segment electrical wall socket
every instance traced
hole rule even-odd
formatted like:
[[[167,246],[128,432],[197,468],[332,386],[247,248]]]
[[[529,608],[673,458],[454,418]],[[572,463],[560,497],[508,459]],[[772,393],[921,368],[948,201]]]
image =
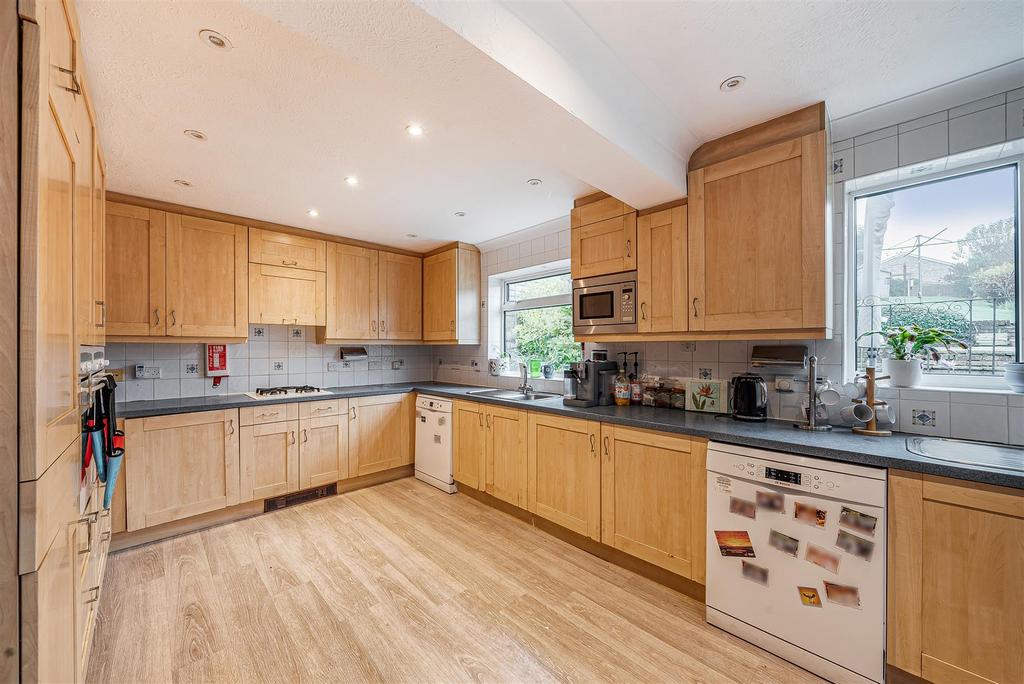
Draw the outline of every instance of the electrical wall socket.
[[[402,368],[404,364],[404,360],[398,359],[400,360],[392,360],[391,365],[392,370],[398,370]]]
[[[337,372],[342,370],[345,366],[345,362],[339,361],[328,361],[327,368],[328,372]]]
[[[161,379],[161,368],[158,366],[148,366],[141,364],[135,365],[135,379]]]

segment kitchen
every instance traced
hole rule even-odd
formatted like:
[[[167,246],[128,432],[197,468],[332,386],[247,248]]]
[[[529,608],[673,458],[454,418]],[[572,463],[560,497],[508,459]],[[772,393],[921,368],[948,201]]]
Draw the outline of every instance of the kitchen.
[[[205,680],[502,681],[1023,682],[1024,382],[1021,347],[1021,167],[1024,151],[1024,8],[1014,2],[895,5],[676,3],[116,3],[105,0],[20,0],[0,17],[1,241],[6,297],[0,321],[6,383],[0,412],[19,433],[5,444],[3,679],[44,682]]]

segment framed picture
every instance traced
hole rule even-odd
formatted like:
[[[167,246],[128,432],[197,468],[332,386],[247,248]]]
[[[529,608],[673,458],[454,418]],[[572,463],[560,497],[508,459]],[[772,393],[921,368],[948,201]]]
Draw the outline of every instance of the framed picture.
[[[713,413],[724,413],[728,411],[728,396],[729,386],[728,381],[712,379],[688,379],[686,385],[686,410]]]

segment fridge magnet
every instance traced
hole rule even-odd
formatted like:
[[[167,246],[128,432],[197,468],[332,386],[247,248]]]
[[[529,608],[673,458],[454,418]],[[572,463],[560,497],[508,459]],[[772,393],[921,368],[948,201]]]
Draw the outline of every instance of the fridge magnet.
[[[826,522],[827,512],[812,505],[795,502],[794,519],[803,523],[813,525],[819,528],[825,528]]]
[[[769,572],[767,568],[762,567],[745,560],[741,561],[743,577],[764,586],[768,585]]]
[[[756,557],[747,531],[720,531],[716,530],[714,533],[722,556],[731,557],[745,557],[752,558]]]
[[[752,519],[756,519],[756,507],[754,502],[736,497],[730,497],[729,512],[736,514]]]
[[[878,521],[876,517],[845,507],[842,507],[839,522],[840,525],[868,535],[873,536]]]
[[[728,396],[728,387],[723,380],[697,380],[689,379],[686,384],[687,396],[686,410],[716,413],[720,413],[726,410],[726,400]]]
[[[784,513],[785,505],[785,498],[783,493],[760,491],[756,491],[756,506],[769,512]]]
[[[829,602],[835,603],[844,606],[859,609],[861,606],[858,587],[836,584],[825,581],[824,586],[826,597]]]
[[[770,532],[768,540],[769,545],[786,554],[797,557],[799,544],[799,540],[772,529]]]
[[[731,483],[732,484],[731,478],[721,475],[715,477],[715,490],[721,493],[732,493]]]
[[[818,590],[813,587],[807,587],[799,586],[797,587],[801,601],[804,606],[817,607],[821,607],[822,605],[821,599]]]
[[[839,530],[836,542],[836,546],[850,554],[870,562],[873,553],[875,543],[869,540],[864,539],[844,530]]]
[[[832,573],[837,575],[841,558],[837,555],[833,554],[822,548],[809,543],[805,553],[805,560],[819,566]]]

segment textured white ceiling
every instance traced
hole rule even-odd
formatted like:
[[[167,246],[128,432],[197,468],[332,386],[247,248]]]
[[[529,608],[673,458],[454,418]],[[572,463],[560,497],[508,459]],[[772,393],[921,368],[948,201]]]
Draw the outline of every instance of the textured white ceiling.
[[[713,2],[673,2],[641,0],[610,2],[568,0],[568,4],[642,82],[663,100],[680,125],[705,141],[825,99],[831,118],[842,117],[1024,57],[1024,3],[1019,0],[862,0],[839,2],[832,0],[721,0]],[[718,84],[732,75],[745,75],[748,80],[740,90],[722,94]],[[517,0],[512,3],[529,13],[531,2]]]
[[[414,5],[403,2],[119,2],[79,0],[86,72],[96,105],[112,190],[415,249],[458,239],[475,243],[567,214],[573,198],[589,192],[587,164],[615,166],[622,152]],[[196,36],[205,27],[227,34],[235,48],[227,52],[207,48]],[[423,124],[427,134],[414,140],[403,130],[410,120]],[[210,140],[199,143],[182,135],[185,128],[204,130]],[[341,179],[350,173],[359,176],[360,186],[350,189]],[[185,189],[171,183],[177,177],[195,184]],[[544,179],[539,189],[525,184],[531,177]],[[311,206],[320,211],[316,220],[305,215]]]

